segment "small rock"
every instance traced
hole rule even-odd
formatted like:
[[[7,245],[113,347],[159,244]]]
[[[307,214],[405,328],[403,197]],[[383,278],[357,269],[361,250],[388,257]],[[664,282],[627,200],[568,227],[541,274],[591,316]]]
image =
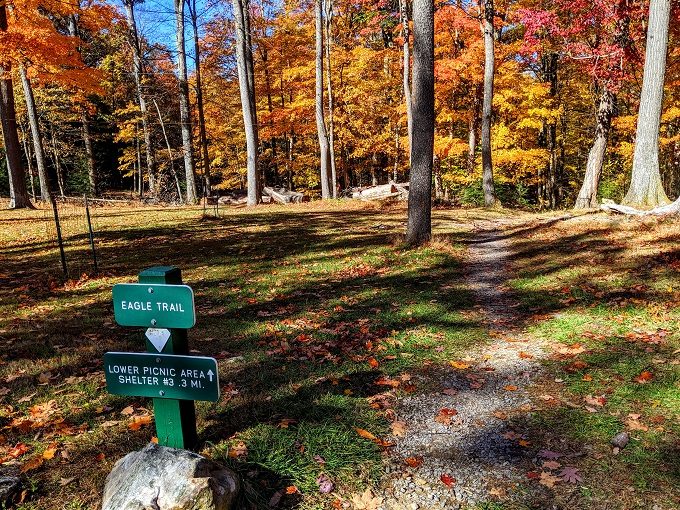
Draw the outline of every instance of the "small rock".
[[[622,432],[615,435],[611,440],[611,444],[616,448],[622,449],[629,443],[630,437],[627,432]]]
[[[195,510],[230,510],[238,489],[238,482],[234,473],[215,462],[189,451],[150,444],[142,450],[131,453],[118,461],[107,478],[103,497],[102,510],[129,510],[152,509]]]

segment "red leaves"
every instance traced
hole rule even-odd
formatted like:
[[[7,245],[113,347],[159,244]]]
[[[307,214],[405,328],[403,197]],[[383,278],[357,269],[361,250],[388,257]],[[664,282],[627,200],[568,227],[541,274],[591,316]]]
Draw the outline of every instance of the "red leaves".
[[[451,408],[442,408],[439,412],[435,417],[434,420],[439,423],[446,425],[452,425],[452,418],[458,414],[458,410]]]
[[[648,383],[654,379],[654,375],[651,372],[647,371],[642,371],[639,376],[633,379],[636,383],[644,384]]]
[[[440,476],[440,480],[448,487],[452,487],[456,482],[456,479],[451,476],[450,475],[445,473]]]

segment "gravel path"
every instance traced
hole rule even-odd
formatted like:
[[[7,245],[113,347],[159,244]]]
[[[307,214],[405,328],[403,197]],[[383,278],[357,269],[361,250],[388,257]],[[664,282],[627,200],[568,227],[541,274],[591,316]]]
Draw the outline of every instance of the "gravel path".
[[[406,423],[407,429],[403,436],[391,438],[395,443],[382,485],[383,510],[450,509],[465,508],[484,501],[520,499],[521,495],[515,490],[519,482],[526,482],[526,464],[530,461],[531,451],[520,444],[522,437],[513,432],[506,417],[525,413],[530,403],[525,388],[540,370],[538,359],[545,355],[541,346],[524,341],[521,328],[522,318],[517,311],[517,303],[505,286],[507,278],[506,268],[509,256],[509,243],[493,224],[488,224],[489,230],[479,230],[469,247],[467,283],[474,293],[478,307],[485,318],[493,341],[474,352],[469,352],[469,368],[447,370],[433,381],[428,381],[430,387],[440,387],[449,391],[409,396],[399,401],[395,410],[398,420]],[[434,419],[443,408],[457,410],[449,425]],[[413,458],[410,468],[405,462],[406,458]]]

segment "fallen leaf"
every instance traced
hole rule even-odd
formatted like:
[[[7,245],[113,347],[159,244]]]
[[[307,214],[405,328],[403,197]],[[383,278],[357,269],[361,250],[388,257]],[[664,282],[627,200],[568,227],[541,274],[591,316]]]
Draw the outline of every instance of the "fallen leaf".
[[[143,416],[133,416],[131,421],[128,425],[128,429],[135,431],[139,430],[142,426],[151,424],[153,417],[149,415]]]
[[[449,362],[452,367],[457,369],[462,370],[470,368],[471,365],[462,361],[451,361]]]
[[[645,384],[651,381],[654,377],[652,373],[648,371],[642,371],[638,377],[634,378],[634,381],[639,383],[641,384]]]
[[[246,456],[248,452],[247,447],[244,442],[240,441],[231,447],[230,446],[228,455],[230,458],[234,458]]]
[[[548,459],[556,459],[564,456],[562,455],[564,454],[544,449],[539,451],[537,455],[540,457]]]
[[[39,384],[48,384],[52,376],[51,372],[43,372],[45,373],[40,373],[37,378]]]
[[[44,460],[48,460],[52,459],[55,455],[58,449],[54,448],[47,448],[43,453],[42,457]]]
[[[555,487],[553,486],[561,480],[557,477],[548,472],[541,472],[540,474],[539,483],[545,486],[550,488]]]
[[[503,387],[504,390],[509,391],[517,391],[519,388],[517,386],[513,385],[507,385]]]
[[[319,492],[325,494],[330,493],[334,489],[334,485],[330,479],[324,474],[322,474],[317,478],[316,482],[319,487]]]
[[[553,470],[557,469],[562,466],[561,465],[560,463],[554,460],[550,460],[542,462],[542,467],[546,469]]]
[[[439,423],[446,425],[451,425],[452,421],[452,417],[456,416],[459,412],[455,409],[451,408],[442,408],[439,412],[435,417],[434,420]]]
[[[23,473],[39,468],[44,462],[43,456],[37,456],[30,459],[23,464],[22,465],[20,471]]]
[[[362,437],[369,440],[374,441],[378,438],[375,435],[368,431],[364,429],[359,428],[355,428],[356,432]]]
[[[451,487],[456,483],[456,479],[451,476],[448,474],[441,474],[440,479],[447,487]]]
[[[383,503],[383,497],[374,496],[370,488],[368,488],[361,494],[353,494],[351,500],[356,510],[377,510],[379,506]]]
[[[530,446],[531,446],[532,442],[524,439],[520,439],[518,442],[519,446],[525,447],[526,448]]]
[[[492,413],[495,418],[502,420],[506,420],[508,416],[507,415],[505,412],[501,411],[495,411]]]
[[[575,483],[583,481],[582,477],[579,474],[579,470],[572,466],[566,466],[560,471],[559,476],[566,482],[575,484]]]
[[[442,390],[442,393],[449,396],[456,396],[458,393],[458,391],[452,388],[444,388],[446,389]]]
[[[374,369],[378,368],[379,364],[379,363],[374,357],[370,357],[368,360],[368,363],[370,367]]]
[[[519,357],[523,359],[532,359],[534,356],[532,354],[522,351],[519,352]]]
[[[401,421],[396,421],[391,424],[391,430],[393,435],[399,437],[403,437],[406,433],[407,425],[405,422]]]
[[[60,487],[61,485],[62,487],[67,485],[74,481],[76,478],[77,477],[74,477],[70,478],[60,478],[59,483]]]
[[[588,382],[592,381],[593,380],[593,376],[590,374],[585,374],[582,378],[583,381]]]
[[[293,485],[286,487],[286,489],[285,490],[286,494],[294,494],[298,492],[299,492],[297,487],[294,485]]]
[[[130,415],[134,414],[134,408],[131,406],[126,406],[121,412],[122,415]]]
[[[423,457],[421,456],[415,456],[413,457],[408,457],[404,459],[404,461],[408,466],[413,468],[417,468],[421,466],[423,462]]]
[[[588,395],[584,397],[585,402],[593,406],[597,406],[601,407],[605,405],[606,403],[606,398],[603,396],[605,395],[597,396]]]
[[[0,396],[4,396],[10,393],[11,391],[9,388],[5,387],[1,387],[0,390]]]

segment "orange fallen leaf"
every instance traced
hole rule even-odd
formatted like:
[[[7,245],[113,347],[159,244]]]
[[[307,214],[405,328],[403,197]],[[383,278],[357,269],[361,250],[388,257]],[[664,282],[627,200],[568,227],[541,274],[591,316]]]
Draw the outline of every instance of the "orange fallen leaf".
[[[513,385],[507,385],[503,387],[504,390],[509,391],[517,391],[519,388],[517,386]]]
[[[364,429],[360,428],[355,428],[355,429],[359,436],[372,441],[378,440],[376,436],[370,432]]]
[[[492,415],[498,419],[503,420],[504,420],[508,417],[506,413],[502,411],[495,411],[491,414],[494,414]]]
[[[471,365],[462,361],[451,361],[449,362],[452,367],[457,369],[462,370],[470,368]]]
[[[391,424],[392,435],[397,436],[397,437],[401,437],[405,436],[407,426],[405,422],[401,421],[396,421]]]
[[[299,492],[297,487],[295,485],[291,485],[291,486],[286,487],[286,494],[294,494],[298,492]]]
[[[374,357],[370,357],[368,360],[368,363],[370,367],[374,369],[378,368],[379,364],[379,363]]]
[[[520,358],[525,359],[531,359],[534,357],[533,355],[523,351],[520,351],[519,356]]]
[[[37,456],[30,459],[22,465],[20,471],[23,473],[39,468],[44,463],[44,459],[40,456]]]
[[[645,384],[651,381],[654,377],[652,373],[648,371],[642,371],[639,376],[634,379],[634,381],[639,383],[641,384]]]
[[[593,376],[590,374],[585,374],[582,378],[583,381],[589,382],[593,380]]]
[[[45,450],[42,457],[44,460],[48,460],[52,459],[55,455],[57,450],[56,447],[52,447]]]
[[[142,426],[150,424],[152,421],[153,417],[149,415],[144,416],[136,416],[132,417],[132,421],[128,425],[128,429],[135,431],[139,430]]]
[[[423,462],[423,457],[421,456],[415,456],[413,457],[408,457],[404,459],[404,461],[408,466],[413,468],[417,468],[421,466]]]

